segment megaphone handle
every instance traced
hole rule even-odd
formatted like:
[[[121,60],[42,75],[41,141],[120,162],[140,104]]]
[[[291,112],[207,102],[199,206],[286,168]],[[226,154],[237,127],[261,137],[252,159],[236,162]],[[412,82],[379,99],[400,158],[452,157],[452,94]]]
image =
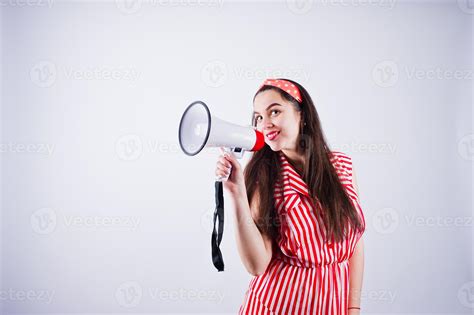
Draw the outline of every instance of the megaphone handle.
[[[216,178],[215,180],[220,182],[225,181],[227,181],[229,177],[232,170],[232,166],[231,165],[229,175],[221,176],[216,176]],[[227,147],[223,147],[224,151],[230,154],[234,154],[232,152],[232,149]]]
[[[234,148],[223,147],[225,152],[227,152],[233,156],[238,159],[242,158],[244,150],[240,149],[240,151],[235,154],[234,149]],[[223,181],[227,181],[232,171],[232,165],[230,169],[229,175],[221,176],[216,176],[215,180],[218,181],[222,182]]]

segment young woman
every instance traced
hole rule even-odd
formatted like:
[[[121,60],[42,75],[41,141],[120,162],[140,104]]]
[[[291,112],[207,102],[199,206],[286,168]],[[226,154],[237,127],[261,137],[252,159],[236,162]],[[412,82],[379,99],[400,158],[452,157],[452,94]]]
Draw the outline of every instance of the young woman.
[[[266,79],[254,96],[253,104],[254,110],[253,125],[265,135],[265,147],[254,153],[243,171],[238,161],[226,153],[220,156],[216,168],[216,175],[222,176],[230,173],[229,179],[224,182],[224,188],[230,193],[233,204],[238,251],[245,267],[253,276],[238,314],[313,314],[344,315],[360,314],[360,294],[362,285],[364,260],[362,235],[365,229],[365,219],[359,203],[357,185],[351,158],[342,152],[330,151],[323,133],[317,111],[309,94],[299,83],[285,79]]]

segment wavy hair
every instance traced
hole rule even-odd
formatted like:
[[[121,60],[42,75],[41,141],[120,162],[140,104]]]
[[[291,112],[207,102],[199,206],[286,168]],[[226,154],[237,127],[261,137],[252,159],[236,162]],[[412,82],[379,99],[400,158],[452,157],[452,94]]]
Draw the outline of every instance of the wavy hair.
[[[362,223],[357,212],[339,178],[333,165],[330,160],[330,151],[322,129],[318,113],[311,98],[306,89],[296,82],[286,79],[279,79],[289,81],[299,88],[303,103],[298,103],[292,96],[273,86],[262,86],[256,93],[253,99],[260,93],[267,90],[273,90],[280,94],[282,98],[290,102],[296,110],[301,112],[300,129],[298,140],[298,152],[302,154],[305,160],[302,179],[307,183],[313,206],[320,204],[321,210],[316,211],[315,216],[322,225],[325,232],[324,238],[333,242],[340,242],[347,234],[347,224],[351,225],[355,230],[362,230]],[[278,235],[280,222],[274,206],[274,183],[279,179],[280,169],[279,153],[274,151],[266,144],[262,149],[253,153],[244,170],[244,176],[249,204],[257,191],[259,198],[259,207],[257,214],[256,224],[261,233],[268,234],[275,242]],[[256,127],[256,122],[252,114],[252,125]]]

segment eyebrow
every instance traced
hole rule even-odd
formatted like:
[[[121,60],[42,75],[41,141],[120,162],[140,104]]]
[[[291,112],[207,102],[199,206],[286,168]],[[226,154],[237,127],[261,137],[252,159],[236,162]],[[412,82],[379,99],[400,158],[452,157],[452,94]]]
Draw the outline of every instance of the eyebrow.
[[[269,105],[266,109],[266,111],[272,107],[278,105],[278,106],[282,106],[281,104],[277,103],[273,103]],[[255,114],[259,114],[258,112],[254,111],[253,114],[255,117]]]

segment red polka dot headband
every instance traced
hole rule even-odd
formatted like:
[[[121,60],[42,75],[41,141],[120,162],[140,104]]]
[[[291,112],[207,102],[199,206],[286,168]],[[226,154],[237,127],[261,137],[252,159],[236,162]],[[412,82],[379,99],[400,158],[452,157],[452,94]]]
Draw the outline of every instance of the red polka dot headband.
[[[273,86],[278,88],[292,96],[292,97],[298,101],[298,103],[302,103],[301,93],[300,92],[297,86],[290,82],[285,80],[271,79],[266,79],[261,85],[258,90],[259,90],[264,86],[268,85],[269,86]]]

